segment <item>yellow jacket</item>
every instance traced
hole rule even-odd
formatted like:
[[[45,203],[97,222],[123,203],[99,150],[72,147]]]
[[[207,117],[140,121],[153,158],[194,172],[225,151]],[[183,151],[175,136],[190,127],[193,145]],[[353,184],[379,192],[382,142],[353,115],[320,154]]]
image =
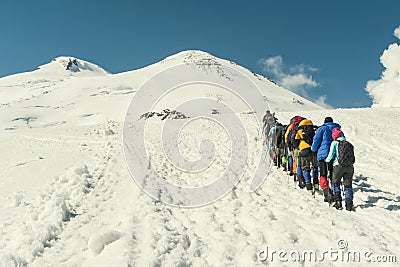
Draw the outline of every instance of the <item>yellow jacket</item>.
[[[295,139],[300,140],[300,141],[299,145],[298,150],[301,151],[304,149],[309,148],[312,146],[310,145],[304,141],[302,137],[303,135],[303,130],[301,129],[299,129],[296,134]],[[307,125],[311,126],[313,125],[312,121],[308,119],[305,119],[300,122],[299,127],[301,126],[305,126]]]
[[[287,128],[285,134],[285,143],[289,142],[288,141],[288,137],[289,133],[293,128],[291,123]]]

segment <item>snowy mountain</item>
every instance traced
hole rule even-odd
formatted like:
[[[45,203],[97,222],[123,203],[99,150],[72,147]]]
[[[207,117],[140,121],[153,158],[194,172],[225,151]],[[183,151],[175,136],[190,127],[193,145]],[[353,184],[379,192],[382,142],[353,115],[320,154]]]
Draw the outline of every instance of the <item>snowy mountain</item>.
[[[311,102],[236,64],[201,51],[184,51],[142,69],[116,74],[111,74],[95,64],[71,57],[60,57],[34,71],[0,78],[0,159],[2,163],[0,169],[0,266],[266,266],[341,266],[345,260],[333,260],[326,255],[324,261],[290,260],[281,262],[276,255],[261,262],[260,252],[268,246],[269,251],[299,251],[314,250],[319,253],[325,250],[372,252],[371,260],[378,261],[378,256],[400,255],[400,196],[400,181],[394,178],[400,149],[400,140],[397,133],[400,116],[400,109],[350,109],[326,110]],[[172,207],[155,200],[141,190],[132,178],[126,164],[122,140],[125,115],[133,98],[144,83],[156,74],[179,64],[185,64],[194,69],[218,77],[222,83],[232,83],[244,90],[250,90],[235,71],[245,74],[261,91],[265,107],[271,109],[282,123],[287,123],[292,116],[299,114],[311,119],[316,124],[322,124],[324,117],[331,116],[342,125],[347,138],[356,147],[356,158],[354,182],[356,212],[337,211],[322,202],[322,196],[311,197],[303,190],[296,188],[290,177],[276,167],[256,192],[248,192],[257,163],[257,157],[238,155],[246,164],[241,181],[226,195],[213,203],[200,208],[189,209]],[[215,144],[214,160],[206,176],[190,173],[184,173],[167,159],[158,144],[159,133],[154,131],[148,135],[149,151],[154,167],[177,184],[200,186],[208,184],[228,168],[233,149],[237,145],[219,124],[199,120],[180,132],[179,150],[189,159],[198,159],[201,140],[211,139]],[[171,99],[157,103],[157,112],[169,116],[174,108],[174,101],[184,97],[199,97],[213,100],[209,106],[204,106],[205,112],[215,119],[225,115],[224,110],[215,110],[213,105],[229,106],[236,111],[247,134],[249,146],[262,153],[263,146],[259,126],[251,119],[252,115],[238,97],[219,89],[195,85],[187,94],[176,93]],[[176,113],[185,122],[189,122],[193,114],[180,113],[178,108]],[[145,120],[151,124],[158,124],[157,113]],[[351,266],[365,266],[365,260],[351,262]],[[171,143],[175,137],[171,137],[164,142]]]
[[[92,63],[79,59],[72,57],[65,56],[61,56],[54,59],[50,63],[40,66],[38,66],[36,72],[46,76],[53,75],[61,76],[68,75],[75,75],[79,74],[79,76],[103,76],[109,74],[104,69]]]
[[[321,108],[311,102],[277,86],[265,78],[251,73],[247,70],[233,63],[215,57],[200,51],[185,51],[169,57],[160,62],[142,69],[113,75],[109,74],[101,68],[94,64],[77,59],[79,66],[72,65],[72,69],[76,67],[74,71],[66,69],[67,63],[75,58],[67,57],[60,57],[30,73],[17,74],[0,79],[0,105],[10,107],[1,112],[12,113],[2,115],[0,124],[3,128],[15,128],[25,124],[26,119],[31,118],[29,123],[30,127],[69,123],[86,125],[94,123],[103,123],[107,118],[112,120],[121,121],[134,92],[147,79],[161,70],[181,63],[193,64],[206,71],[212,66],[216,66],[215,71],[219,71],[218,64],[224,63],[252,75],[255,82],[268,98],[268,102],[273,110],[279,111],[283,105],[286,110],[295,110],[299,108],[308,109],[316,109]],[[220,73],[221,77],[228,74]],[[111,104],[115,107],[106,107]]]

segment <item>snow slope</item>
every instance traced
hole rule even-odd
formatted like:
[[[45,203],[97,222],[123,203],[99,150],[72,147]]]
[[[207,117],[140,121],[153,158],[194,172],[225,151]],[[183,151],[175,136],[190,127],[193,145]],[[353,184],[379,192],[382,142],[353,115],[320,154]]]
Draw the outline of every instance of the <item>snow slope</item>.
[[[153,200],[134,183],[127,168],[122,149],[122,131],[125,112],[135,92],[145,80],[164,68],[183,62],[188,62],[209,71],[222,62],[241,70],[248,71],[234,64],[199,51],[185,51],[143,69],[118,74],[84,75],[60,69],[57,74],[40,76],[37,71],[0,78],[0,147],[1,151],[0,184],[0,266],[245,266],[342,266],[342,262],[325,261],[316,263],[307,261],[283,262],[276,260],[258,261],[257,254],[267,246],[272,250],[323,250],[337,247],[338,240],[346,240],[350,250],[370,250],[376,255],[400,255],[400,197],[399,180],[395,177],[400,148],[400,138],[397,133],[400,120],[400,109],[355,109],[325,110],[257,75],[251,76],[267,98],[272,110],[277,112],[277,117],[285,124],[294,114],[301,114],[320,124],[328,114],[343,126],[347,138],[356,146],[356,160],[354,182],[356,212],[337,211],[323,203],[320,194],[313,198],[304,191],[296,188],[290,178],[280,170],[275,169],[255,194],[248,191],[252,177],[251,171],[246,171],[240,183],[226,196],[210,205],[194,209],[174,208]],[[183,154],[196,158],[193,148],[197,146],[200,133],[206,133],[220,145],[215,167],[211,176],[216,175],[228,160],[230,146],[216,124],[197,124],[181,133]],[[159,169],[179,179],[179,171],[169,167],[154,148],[151,153],[159,156]],[[251,143],[261,144],[257,127],[253,125]],[[258,163],[249,159],[248,165],[251,170]],[[365,266],[365,261],[348,265]],[[243,123],[252,123],[244,114]]]

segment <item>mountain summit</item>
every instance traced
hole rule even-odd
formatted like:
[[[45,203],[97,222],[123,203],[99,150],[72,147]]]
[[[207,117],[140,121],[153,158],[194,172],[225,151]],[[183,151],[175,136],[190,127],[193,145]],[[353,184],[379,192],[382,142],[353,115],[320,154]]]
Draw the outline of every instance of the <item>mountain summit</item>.
[[[36,70],[0,78],[0,104],[5,108],[0,110],[2,114],[0,118],[0,128],[15,129],[21,127],[37,127],[47,125],[72,123],[95,124],[110,119],[118,121],[123,119],[130,101],[146,80],[158,73],[169,68],[182,64],[190,65],[194,71],[202,71],[208,74],[214,73],[220,77],[222,83],[228,81],[247,91],[247,86],[244,80],[234,74],[233,69],[247,76],[254,83],[267,103],[265,107],[277,112],[282,111],[311,110],[322,109],[318,105],[301,97],[290,91],[280,87],[267,78],[257,74],[231,61],[219,58],[203,51],[189,50],[172,55],[158,62],[144,68],[116,74],[109,73],[100,66],[75,57],[67,56],[61,56],[44,65],[40,65]],[[206,89],[199,85],[189,93],[203,97],[220,101],[230,101],[229,90],[218,92],[211,88]],[[169,104],[160,109],[175,109]],[[145,109],[143,113],[151,111]],[[28,120],[29,126],[24,122]],[[31,109],[26,107],[36,107]]]
[[[37,67],[36,71],[41,72],[48,74],[54,74],[64,76],[64,75],[85,76],[103,76],[109,74],[109,73],[101,67],[95,64],[88,62],[84,60],[73,57],[67,56],[61,56],[54,59],[49,63]]]

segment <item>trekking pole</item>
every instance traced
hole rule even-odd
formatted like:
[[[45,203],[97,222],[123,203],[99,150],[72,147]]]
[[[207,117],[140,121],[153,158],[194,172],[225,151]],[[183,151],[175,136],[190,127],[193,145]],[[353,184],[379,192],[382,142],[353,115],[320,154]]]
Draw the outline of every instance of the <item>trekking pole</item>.
[[[330,195],[329,197],[328,206],[331,207],[333,194],[331,190],[332,190],[332,180],[333,179],[329,178],[329,170],[328,172],[328,178],[327,176],[328,183],[328,187],[330,192],[329,195]]]
[[[341,182],[341,186],[342,196],[345,197],[344,186]]]
[[[289,168],[289,163],[287,160],[286,165],[286,169],[285,174],[287,175],[288,179],[288,185],[289,183],[290,177],[287,171]]]
[[[283,172],[286,174],[287,178],[287,184],[289,184],[290,177],[287,172],[288,171]],[[288,164],[289,166],[288,162],[285,163],[286,167],[285,165],[287,171],[288,168]]]

